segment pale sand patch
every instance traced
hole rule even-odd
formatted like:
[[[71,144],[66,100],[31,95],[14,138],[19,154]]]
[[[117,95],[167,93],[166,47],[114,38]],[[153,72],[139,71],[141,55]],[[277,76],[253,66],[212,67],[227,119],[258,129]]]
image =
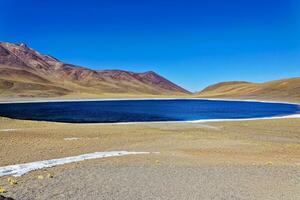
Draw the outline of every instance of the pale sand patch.
[[[65,142],[66,141],[79,140],[81,138],[75,137],[72,137],[68,138],[64,138]]]
[[[0,129],[0,132],[6,132],[15,131],[19,129]]]
[[[18,131],[29,130],[40,129],[44,129],[42,128],[27,128],[23,127],[25,128],[14,128],[0,129],[0,132],[11,132]]]

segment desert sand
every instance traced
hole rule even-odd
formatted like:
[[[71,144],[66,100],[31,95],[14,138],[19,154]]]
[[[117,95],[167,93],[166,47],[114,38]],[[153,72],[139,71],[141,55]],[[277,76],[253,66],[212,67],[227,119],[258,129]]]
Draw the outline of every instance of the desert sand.
[[[300,193],[300,119],[278,119],[228,122],[153,124],[74,124],[17,120],[5,118],[0,118],[0,166],[10,165],[73,156],[102,151],[122,151],[153,152],[149,154],[102,158],[73,163],[31,172],[19,177],[12,177],[18,183],[10,185],[7,180],[10,176],[0,177],[0,186],[8,191],[3,195],[19,199],[187,199],[299,199]]]

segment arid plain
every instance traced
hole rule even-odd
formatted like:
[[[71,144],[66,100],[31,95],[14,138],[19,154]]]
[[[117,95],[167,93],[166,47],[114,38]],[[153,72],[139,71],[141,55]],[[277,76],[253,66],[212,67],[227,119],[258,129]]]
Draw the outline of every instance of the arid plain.
[[[1,152],[0,166],[72,156],[100,151],[111,151],[118,150],[151,152],[150,154],[134,155],[97,159],[59,166],[31,172],[21,177],[13,178],[18,183],[10,185],[6,177],[0,177],[0,185],[7,190],[6,196],[10,196],[18,199],[223,199],[298,199],[300,195],[300,131],[299,127],[300,119],[282,119],[224,122],[194,123],[98,124],[75,124],[28,121],[0,118],[1,127],[0,138]]]

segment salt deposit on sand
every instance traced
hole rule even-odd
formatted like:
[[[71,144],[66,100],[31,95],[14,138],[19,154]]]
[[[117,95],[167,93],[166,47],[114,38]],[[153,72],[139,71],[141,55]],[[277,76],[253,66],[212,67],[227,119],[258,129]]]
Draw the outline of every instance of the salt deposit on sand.
[[[139,154],[148,154],[148,152],[137,152],[117,151],[112,151],[108,152],[98,152],[76,156],[68,157],[57,159],[38,161],[29,163],[13,165],[2,167],[0,167],[0,177],[6,175],[21,176],[31,171],[32,171],[45,168],[52,167],[59,165],[76,162],[91,159],[110,157],[117,156],[121,156]]]
[[[17,129],[0,129],[1,132],[6,132],[19,130]]]
[[[72,137],[68,138],[64,138],[64,140],[69,141],[75,140],[79,140],[80,138],[75,137]]]

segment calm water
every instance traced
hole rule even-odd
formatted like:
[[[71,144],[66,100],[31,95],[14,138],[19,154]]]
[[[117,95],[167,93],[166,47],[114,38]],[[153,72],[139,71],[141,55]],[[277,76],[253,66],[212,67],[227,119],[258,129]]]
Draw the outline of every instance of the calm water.
[[[247,102],[239,101],[225,101],[203,100],[123,100],[121,101],[99,101],[65,102],[30,103],[0,104],[0,116],[21,119],[49,121],[80,123],[92,123],[131,122],[167,121],[182,121],[208,119],[231,119],[252,118],[278,116],[293,114],[300,112],[298,105],[278,103]]]

